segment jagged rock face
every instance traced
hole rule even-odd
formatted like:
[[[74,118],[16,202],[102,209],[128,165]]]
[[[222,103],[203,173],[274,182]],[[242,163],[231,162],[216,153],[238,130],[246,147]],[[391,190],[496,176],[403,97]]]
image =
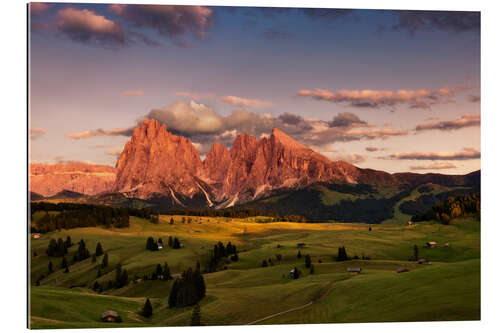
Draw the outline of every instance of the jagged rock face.
[[[143,124],[136,128],[131,139],[125,146],[116,164],[117,174],[116,181],[113,187],[113,191],[127,193],[131,196],[145,199],[155,195],[167,195],[172,196],[173,201],[178,201],[176,193],[191,198],[200,191],[200,184],[197,178],[199,173],[202,169],[202,163],[197,151],[188,138],[168,133],[164,124],[162,126],[155,120],[146,120]]]
[[[229,201],[246,202],[266,195],[272,190],[283,188],[300,188],[316,182],[330,181],[343,182],[354,182],[359,173],[359,169],[345,162],[334,162],[295,141],[278,129],[274,129],[270,138],[264,138],[258,141],[253,137],[248,135],[241,135],[237,137],[231,149],[231,163],[221,188],[215,190],[218,201],[228,200]]]
[[[203,162],[203,178],[208,182],[212,184],[222,184],[225,179],[232,160],[231,155],[227,148],[218,142],[215,142],[207,154],[205,159]]]
[[[450,176],[435,174],[420,175],[409,173],[391,175],[385,172],[368,169],[362,169],[343,161],[333,161],[297,142],[278,129],[274,129],[270,137],[259,140],[252,136],[244,134],[238,136],[229,150],[218,142],[214,144],[203,162],[195,148],[189,139],[169,133],[164,125],[160,126],[156,120],[147,120],[134,130],[133,135],[117,161],[116,168],[83,164],[53,165],[43,165],[33,164],[30,168],[30,190],[45,196],[51,196],[63,190],[67,190],[92,195],[108,191],[121,193],[126,196],[144,199],[158,200],[159,204],[174,207],[227,207],[265,197],[278,189],[299,189],[318,182],[337,183],[361,183],[374,185],[415,184],[425,182],[460,184],[467,181],[463,176]],[[471,175],[469,181],[479,182],[478,176]]]
[[[44,196],[52,196],[64,190],[76,192],[88,195],[95,195],[100,193],[109,191],[112,187],[115,181],[115,168],[103,165],[93,165],[81,163],[72,163],[68,164],[30,164],[30,170],[29,185],[30,191],[37,193]]]

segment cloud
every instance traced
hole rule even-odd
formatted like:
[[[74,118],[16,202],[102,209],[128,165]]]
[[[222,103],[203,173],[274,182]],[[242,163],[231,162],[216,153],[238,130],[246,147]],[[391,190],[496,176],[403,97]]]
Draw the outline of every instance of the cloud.
[[[260,34],[259,37],[273,41],[290,39],[294,37],[294,35],[288,32],[278,30],[278,29],[273,28],[269,28]]]
[[[69,138],[78,140],[81,139],[85,139],[98,136],[131,136],[133,131],[134,127],[130,127],[132,128],[117,129],[107,130],[100,129],[94,130],[89,130],[81,132],[75,133],[66,133],[65,136]]]
[[[465,148],[459,152],[452,152],[424,153],[420,152],[414,153],[400,153],[392,154],[386,157],[382,157],[382,159],[397,160],[466,160],[479,159],[481,155],[479,151],[473,148]]]
[[[442,121],[424,124],[417,125],[415,131],[435,130],[439,130],[446,131],[455,130],[468,127],[480,126],[480,114],[464,114],[460,119],[447,121]]]
[[[457,167],[454,164],[450,163],[435,163],[428,165],[410,166],[410,170],[438,170],[453,169]]]
[[[49,4],[40,2],[34,2],[30,3],[30,12],[32,15],[36,15],[42,13],[46,11],[50,8]]]
[[[47,133],[47,131],[41,128],[31,128],[30,131],[30,138],[31,140],[35,140],[39,138]]]
[[[69,7],[60,10],[56,13],[57,21],[55,25],[58,30],[72,40],[78,42],[108,46],[125,45],[125,36],[121,25],[93,11],[85,9],[77,9]]]
[[[459,33],[472,31],[475,32],[480,32],[480,12],[439,11],[426,11],[402,10],[400,11],[394,11],[398,18],[398,23],[392,26],[392,30],[404,30],[412,35],[419,31],[432,31],[439,30],[448,32]]]
[[[106,151],[106,154],[109,155],[114,156],[118,156],[122,153],[123,149],[123,147],[115,147],[117,148],[112,148]]]
[[[182,91],[180,92],[175,92],[175,96],[179,96],[189,98],[194,100],[205,99],[211,99],[215,97],[215,95],[211,93],[198,93]]]
[[[313,119],[306,119],[298,115],[286,112],[276,117],[266,113],[261,114],[242,109],[235,109],[228,115],[222,115],[216,112],[209,106],[192,101],[188,103],[181,100],[163,108],[152,110],[137,121],[138,125],[145,119],[155,119],[166,126],[169,132],[190,138],[201,154],[206,153],[213,142],[218,141],[229,148],[238,134],[249,134],[259,138],[267,136],[271,133],[273,128],[278,128],[298,141],[320,151],[334,142],[343,142],[378,139],[384,140],[394,136],[408,135],[408,131],[403,131],[389,128],[377,129],[379,128],[353,129],[354,125],[346,127],[330,127],[328,121]],[[121,129],[109,130],[100,129],[66,134],[67,138],[80,139],[108,135],[115,135],[132,136],[134,127]],[[355,124],[361,122],[356,119]]]
[[[480,102],[481,99],[479,95],[469,95],[468,97],[468,101],[472,103],[475,103]]]
[[[242,107],[268,107],[272,105],[271,103],[264,101],[253,99],[249,99],[233,96],[225,96],[221,98],[221,102],[228,104],[237,106]]]
[[[310,97],[317,100],[327,101],[335,103],[348,103],[351,107],[370,108],[375,108],[383,106],[394,106],[400,104],[407,104],[412,108],[430,109],[430,105],[454,102],[449,99],[459,92],[466,89],[462,87],[457,87],[452,89],[447,88],[443,88],[436,90],[423,89],[417,90],[400,90],[396,91],[382,90],[339,90],[335,92],[323,89],[307,90],[305,89],[296,91],[296,96],[303,97]]]
[[[369,146],[364,149],[369,152],[384,151],[388,149],[384,148],[380,148],[372,146]]]
[[[147,28],[152,29],[165,36],[176,39],[189,32],[198,37],[203,37],[206,31],[213,23],[213,10],[207,7],[199,6],[165,5],[137,5],[113,4],[108,7],[110,12],[128,21],[134,26],[138,28]]]
[[[352,113],[348,112],[344,112],[342,113],[338,113],[330,123],[329,121],[329,126],[332,127],[363,127],[368,126],[367,122],[366,121],[362,121],[358,116]]]
[[[121,92],[120,95],[125,96],[143,96],[145,93],[142,91],[123,91],[125,92]]]

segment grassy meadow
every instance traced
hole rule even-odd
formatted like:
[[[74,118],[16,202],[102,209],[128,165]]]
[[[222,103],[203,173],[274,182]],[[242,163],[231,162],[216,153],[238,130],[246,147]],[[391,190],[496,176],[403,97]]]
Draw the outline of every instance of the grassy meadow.
[[[426,222],[411,226],[393,223],[374,225],[350,223],[261,223],[265,217],[243,219],[192,217],[192,223],[182,223],[182,216],[173,216],[175,224],[168,223],[172,216],[162,215],[158,224],[131,216],[129,228],[114,229],[96,228],[79,228],[48,233],[30,241],[31,286],[30,291],[30,323],[32,328],[123,327],[132,326],[182,326],[190,324],[192,307],[168,309],[168,297],[173,281],[142,280],[117,289],[96,293],[91,288],[96,280],[103,284],[114,278],[114,267],[120,262],[130,278],[153,272],[157,264],[168,263],[172,274],[178,274],[200,261],[202,269],[208,261],[210,249],[220,240],[225,244],[229,241],[237,246],[239,261],[226,263],[226,269],[203,275],[207,288],[206,297],[200,302],[203,325],[237,325],[255,322],[259,324],[453,320],[480,320],[480,223],[470,218],[456,219],[449,225]],[[100,241],[109,258],[109,266],[97,277],[99,259],[93,264],[90,258],[70,266],[70,273],[63,273],[61,258],[46,257],[45,251],[51,238],[65,238],[69,235],[75,244],[83,238],[92,254]],[[169,236],[178,237],[183,245],[180,249],[165,248],[155,252],[146,250],[146,238],[162,238],[165,245]],[[122,323],[102,323],[99,314],[110,309],[116,310],[123,319]],[[334,260],[339,246],[345,246],[348,256],[368,256],[371,260],[353,260],[338,262]],[[145,318],[139,314],[147,297],[153,304],[153,317]],[[422,265],[410,261],[415,243],[419,249],[419,257],[427,259],[432,264]],[[306,253],[311,256],[315,271],[312,275],[303,263]],[[302,276],[295,280],[288,278],[290,270],[295,266],[301,270]],[[362,268],[361,275],[350,275],[345,271],[349,266]],[[305,243],[301,259],[297,258],[297,243]],[[438,246],[432,249],[424,248],[427,241],[438,241]],[[268,267],[261,267],[262,261],[271,258],[274,263]],[[55,272],[47,276],[49,258],[53,264]],[[65,257],[71,258],[78,247],[74,244]],[[264,318],[306,305],[302,308],[269,318]],[[34,282],[42,275],[46,275],[37,287]],[[399,268],[408,268],[408,273],[396,273]],[[281,261],[277,261],[276,254],[281,254]]]

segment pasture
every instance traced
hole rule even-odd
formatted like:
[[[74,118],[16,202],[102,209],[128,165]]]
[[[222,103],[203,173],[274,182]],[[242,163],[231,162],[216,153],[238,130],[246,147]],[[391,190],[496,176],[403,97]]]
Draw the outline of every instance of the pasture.
[[[114,278],[114,267],[119,263],[126,269],[130,278],[153,272],[157,264],[168,263],[172,274],[179,274],[199,261],[203,270],[209,258],[209,252],[218,241],[235,244],[238,249],[239,261],[225,263],[225,269],[203,275],[207,288],[206,297],[201,301],[202,323],[206,325],[226,325],[245,324],[313,302],[309,306],[259,322],[259,324],[294,323],[447,320],[480,320],[480,222],[467,218],[456,220],[449,226],[428,222],[410,226],[391,224],[374,225],[350,223],[258,223],[265,218],[234,219],[228,218],[191,217],[191,223],[182,223],[182,216],[173,216],[175,223],[170,225],[171,216],[161,215],[158,225],[132,216],[129,227],[120,229],[81,228],[51,232],[30,241],[31,305],[30,322],[32,328],[108,327],[143,326],[189,326],[192,307],[168,309],[168,296],[173,281],[147,280],[132,282],[122,288],[96,293],[91,288],[95,281],[103,284]],[[70,273],[64,273],[60,266],[62,258],[48,257],[45,252],[51,238],[68,237],[75,243],[84,239],[91,254],[99,241],[109,257],[109,266],[98,275],[99,257],[94,264],[90,258],[70,266]],[[151,236],[166,243],[169,236],[178,237],[183,246],[179,249],[166,248],[153,252],[146,250],[146,239]],[[122,323],[107,324],[100,321],[100,313],[110,309],[116,310],[123,319]],[[334,261],[339,246],[345,246],[348,256],[369,257],[369,260]],[[153,310],[152,318],[144,318],[139,313],[147,297],[151,299]],[[419,257],[429,260],[431,265],[421,265],[409,260],[413,255],[414,244],[419,247]],[[40,280],[40,286],[35,286],[35,281],[42,275],[46,275],[49,259],[53,264],[55,272]],[[314,267],[314,275],[305,267],[304,257],[307,253],[311,256]],[[287,276],[294,266],[303,273],[296,281]],[[349,275],[346,271],[347,267],[362,267],[361,275]],[[438,247],[431,249],[424,247],[427,241],[437,241]],[[65,257],[71,258],[78,247],[74,244]],[[303,258],[298,258],[298,242],[306,245],[300,249]],[[273,261],[268,267],[261,267],[262,260]],[[399,268],[407,268],[410,272],[396,273]]]

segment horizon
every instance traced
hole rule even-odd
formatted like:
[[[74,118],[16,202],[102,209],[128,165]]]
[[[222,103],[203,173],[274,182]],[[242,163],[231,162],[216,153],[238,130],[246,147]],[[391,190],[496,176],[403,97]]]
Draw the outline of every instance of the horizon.
[[[70,3],[38,3],[30,5],[30,163],[63,163],[71,161],[113,166],[136,125],[143,119],[157,119],[170,133],[187,137],[203,157],[216,140],[228,149],[238,134],[247,133],[260,139],[276,127],[297,141],[332,160],[344,160],[360,168],[380,170],[390,173],[412,172],[417,173],[464,174],[480,170],[480,14],[476,12],[311,9],[272,7],[264,8],[246,7],[81,4]],[[159,18],[159,23],[148,22],[145,17]],[[173,15],[180,15],[180,21],[172,20]]]

